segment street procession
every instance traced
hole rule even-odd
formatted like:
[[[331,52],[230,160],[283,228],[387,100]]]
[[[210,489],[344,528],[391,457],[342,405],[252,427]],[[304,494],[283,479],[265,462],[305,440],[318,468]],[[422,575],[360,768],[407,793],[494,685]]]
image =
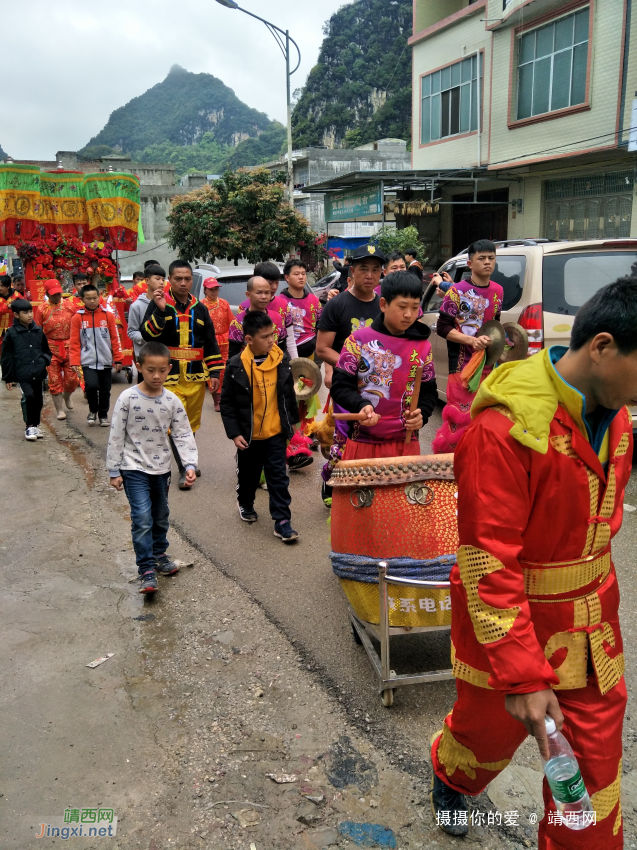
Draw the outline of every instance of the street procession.
[[[0,162],[0,391],[3,531],[0,545],[5,743],[0,773],[3,846],[23,850],[75,839],[80,847],[131,850],[308,850],[367,847],[571,850],[637,849],[637,582],[637,214],[637,16],[629,0],[329,0],[318,9],[298,0],[189,0],[185,8],[139,0],[108,20],[74,1],[26,0],[34,29],[93,69],[84,79],[76,64],[51,66],[40,51],[25,68],[8,67]],[[110,65],[109,86],[95,99],[94,64]]]

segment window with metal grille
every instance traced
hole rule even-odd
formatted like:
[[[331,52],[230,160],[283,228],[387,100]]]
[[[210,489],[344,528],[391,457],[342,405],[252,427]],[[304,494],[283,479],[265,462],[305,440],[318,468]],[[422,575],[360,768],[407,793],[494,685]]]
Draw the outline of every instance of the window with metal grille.
[[[478,126],[478,86],[483,74],[483,63],[481,55],[479,75],[477,57],[473,56],[422,77],[421,92],[421,144],[476,130]]]
[[[519,120],[584,103],[586,94],[589,24],[590,11],[588,7],[524,34],[518,39],[518,71],[517,116]]]
[[[583,240],[626,237],[630,236],[633,198],[634,176],[633,171],[619,171],[586,176],[546,181],[544,185],[544,236],[552,239]]]

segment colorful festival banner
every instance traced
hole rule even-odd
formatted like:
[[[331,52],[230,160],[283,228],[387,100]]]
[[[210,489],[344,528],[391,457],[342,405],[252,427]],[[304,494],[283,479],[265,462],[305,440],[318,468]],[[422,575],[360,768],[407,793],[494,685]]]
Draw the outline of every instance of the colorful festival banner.
[[[56,235],[88,241],[94,240],[107,242],[122,250],[136,251],[140,214],[140,197],[139,180],[134,174],[109,172],[86,174],[59,169],[53,172],[41,173],[38,166],[12,163],[0,163],[0,244],[10,245]]]

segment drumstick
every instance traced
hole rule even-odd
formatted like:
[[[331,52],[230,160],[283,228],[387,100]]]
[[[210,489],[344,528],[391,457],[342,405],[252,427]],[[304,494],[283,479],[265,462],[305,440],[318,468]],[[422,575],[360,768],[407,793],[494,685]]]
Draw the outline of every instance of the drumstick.
[[[417,368],[410,407],[410,413],[414,413],[417,408],[418,410],[418,401],[420,392],[423,370],[423,364]],[[411,442],[412,430],[408,428],[406,429],[405,444],[409,444]]]
[[[363,421],[367,419],[367,415],[361,412],[357,413],[334,413],[333,416],[334,420],[341,421]]]

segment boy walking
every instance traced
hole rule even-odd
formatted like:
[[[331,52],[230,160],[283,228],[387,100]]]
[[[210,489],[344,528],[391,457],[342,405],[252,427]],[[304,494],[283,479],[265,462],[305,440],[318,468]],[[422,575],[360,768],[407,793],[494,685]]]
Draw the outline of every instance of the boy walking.
[[[97,289],[92,283],[81,288],[81,297],[83,305],[73,317],[71,324],[70,349],[70,364],[78,374],[81,366],[84,375],[86,397],[89,405],[87,424],[93,426],[99,418],[99,426],[109,427],[108,415],[110,400],[113,365],[118,373],[121,369],[122,354],[116,326],[115,315],[100,304],[100,297]]]
[[[39,428],[41,411],[43,406],[43,383],[52,357],[46,337],[41,329],[33,320],[33,311],[31,303],[24,299],[17,299],[10,303],[14,318],[14,323],[7,331],[3,341],[0,363],[4,380],[8,390],[12,390],[15,383],[19,383],[24,395],[23,409],[26,427],[25,440],[35,441],[44,437]]]
[[[130,505],[133,543],[141,583],[140,593],[153,593],[158,589],[157,574],[167,576],[176,573],[179,568],[169,557],[167,534],[169,526],[168,492],[170,483],[172,453],[168,435],[169,430],[184,467],[187,482],[194,483],[198,455],[193,433],[185,410],[178,397],[163,386],[171,370],[170,350],[160,342],[148,342],[143,345],[135,363],[143,379],[139,385],[128,388],[120,395],[114,409],[106,460],[111,486],[118,490],[124,489]]]
[[[289,357],[274,343],[275,325],[266,311],[248,311],[245,316],[242,328],[246,346],[242,353],[234,356],[228,361],[221,397],[221,414],[226,434],[237,446],[238,506],[241,519],[247,523],[257,522],[258,516],[254,508],[255,493],[263,470],[268,483],[270,513],[274,523],[274,535],[287,543],[295,541],[300,535],[291,527],[289,480],[286,468],[286,444],[293,436],[299,417]]]
[[[165,286],[165,271],[161,266],[155,265],[145,266],[143,281],[145,285],[145,290],[137,295],[135,300],[129,309],[128,318],[128,335],[133,343],[135,360],[137,360],[144,342],[141,332],[141,328],[157,288]],[[138,373],[138,384],[142,379],[141,373]]]

